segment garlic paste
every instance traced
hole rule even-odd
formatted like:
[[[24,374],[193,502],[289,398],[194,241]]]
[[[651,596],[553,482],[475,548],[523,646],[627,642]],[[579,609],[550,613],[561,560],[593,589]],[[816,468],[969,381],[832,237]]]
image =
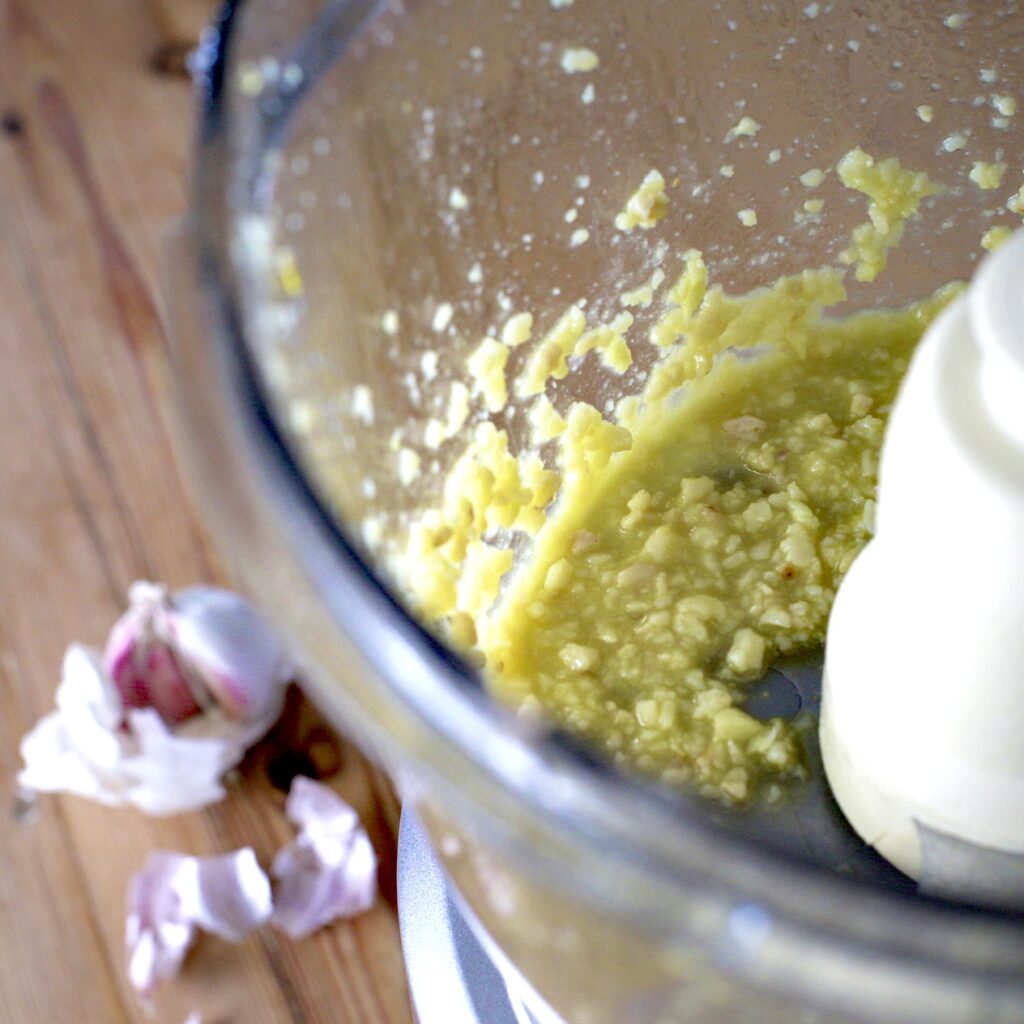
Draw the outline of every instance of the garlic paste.
[[[488,420],[478,424],[446,477],[441,499],[412,521],[396,570],[416,610],[481,668],[494,693],[524,714],[540,714],[594,743],[624,767],[734,803],[781,797],[786,782],[803,774],[799,723],[754,718],[743,710],[747,687],[780,655],[819,645],[839,582],[871,532],[880,448],[889,411],[916,344],[927,326],[956,292],[955,284],[913,307],[830,318],[827,311],[845,300],[845,268],[817,268],[736,297],[712,283],[699,251],[672,257],[625,304],[652,304],[658,315],[647,339],[632,339],[630,312],[593,325],[576,305],[541,333],[524,313],[507,339],[486,341],[471,357],[467,375],[474,395],[492,411],[511,399],[525,407],[534,448],[514,455],[505,432]],[[940,190],[927,176],[854,149],[836,168],[843,184],[867,196],[869,218],[855,232],[841,259],[862,282],[875,278],[922,200]],[[579,358],[592,350],[612,373],[628,369],[637,340],[661,350],[641,394],[621,401],[612,417],[583,402],[558,411],[545,393],[549,381],[566,378]],[[661,176],[652,170],[637,193],[653,197],[622,229],[654,229],[666,202]],[[527,345],[527,359],[514,379],[506,367],[510,343]],[[530,555],[515,570],[511,540],[518,532],[531,536]]]

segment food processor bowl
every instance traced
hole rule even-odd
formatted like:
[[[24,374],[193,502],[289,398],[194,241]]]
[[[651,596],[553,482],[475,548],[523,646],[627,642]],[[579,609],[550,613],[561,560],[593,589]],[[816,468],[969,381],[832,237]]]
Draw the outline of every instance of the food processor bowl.
[[[238,0],[227,4],[199,47],[201,119],[193,206],[172,262],[172,324],[188,463],[211,528],[237,580],[296,641],[309,693],[326,714],[384,764],[423,821],[466,915],[540,1019],[599,1024],[1021,1021],[1024,1017],[1024,926],[1020,918],[921,897],[894,872],[860,870],[855,858],[829,858],[685,793],[666,792],[618,771],[573,739],[493,702],[476,671],[414,620],[395,581],[397,544],[412,514],[435,494],[455,452],[421,443],[473,347],[517,310],[548,325],[575,299],[600,312],[686,247],[701,247],[717,281],[738,292],[838,259],[865,203],[828,176],[811,193],[798,176],[833,166],[853,145],[957,183],[972,152],[1024,168],[1022,137],[989,103],[994,89],[1024,95],[1024,16],[1015,2],[978,5],[952,21],[929,5],[870,2],[854,5],[511,0]],[[852,284],[846,309],[905,303],[972,271],[980,236],[994,223],[985,194],[952,183],[907,230],[885,276],[871,286]],[[615,234],[613,216],[652,167],[673,184],[673,206],[662,233]],[[639,390],[652,356],[638,352],[636,366],[619,378],[592,367],[560,381],[566,395],[604,405]],[[517,446],[527,442],[514,402],[495,418]],[[581,74],[566,50],[592,50],[601,63]],[[810,195],[824,199],[830,218],[802,210]],[[753,137],[731,132],[748,115],[760,126]],[[914,110],[934,106],[935,127]],[[756,226],[735,216],[756,209]]]

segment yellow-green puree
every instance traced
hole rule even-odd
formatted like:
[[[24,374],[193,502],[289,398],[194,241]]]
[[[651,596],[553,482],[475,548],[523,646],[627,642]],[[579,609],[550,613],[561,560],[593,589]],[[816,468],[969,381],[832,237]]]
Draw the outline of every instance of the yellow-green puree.
[[[742,710],[748,682],[760,676],[778,655],[820,644],[837,585],[871,532],[881,437],[900,380],[923,330],[955,292],[952,286],[908,309],[872,311],[833,320],[825,312],[846,300],[843,269],[813,269],[736,298],[712,283],[699,251],[684,252],[680,277],[664,296],[648,338],[660,354],[640,395],[621,400],[612,419],[582,401],[556,411],[548,384],[563,379],[593,350],[609,372],[624,373],[632,363],[633,315],[623,312],[607,323],[589,324],[582,308],[574,306],[532,343],[517,379],[506,380],[507,352],[497,340],[485,341],[470,360],[470,374],[492,413],[513,393],[524,406],[535,450],[516,455],[504,430],[479,422],[447,476],[440,500],[412,521],[398,569],[421,615],[482,666],[494,692],[525,713],[543,714],[600,746],[624,766],[733,802],[779,797],[784,781],[803,772],[797,723],[757,720]],[[869,216],[840,258],[861,282],[874,279],[922,201],[940,190],[924,175],[854,149],[836,167],[843,183],[867,196]],[[516,571],[509,537],[518,533],[533,539]],[[533,320],[519,315],[515,345],[530,339]],[[665,276],[659,267],[642,302],[649,305]]]
[[[760,722],[742,711],[746,681],[761,675],[776,655],[820,643],[837,584],[870,533],[879,452],[887,413],[916,342],[947,295],[904,311],[863,313],[841,321],[825,319],[820,306],[843,298],[840,275],[827,270],[784,281],[738,300],[712,289],[685,328],[688,342],[650,378],[646,404],[632,425],[632,448],[616,456],[601,476],[566,484],[551,519],[538,535],[534,553],[499,605],[481,640],[493,689],[519,706],[536,709],[599,744],[627,765],[671,782],[693,781],[707,793],[742,802],[768,783],[800,771],[800,751],[791,722]],[[679,396],[664,397],[682,382]]]

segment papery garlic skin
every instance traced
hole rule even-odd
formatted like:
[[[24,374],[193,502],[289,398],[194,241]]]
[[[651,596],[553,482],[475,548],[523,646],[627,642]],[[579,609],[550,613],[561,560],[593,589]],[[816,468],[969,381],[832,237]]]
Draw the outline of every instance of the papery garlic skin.
[[[168,724],[177,724],[217,706],[227,718],[240,722],[260,721],[280,705],[281,692],[292,671],[276,634],[252,605],[235,593],[210,586],[195,586],[170,595],[165,587],[140,581],[130,588],[130,607],[112,629],[104,653],[105,665],[127,708],[155,708]]]
[[[273,910],[270,881],[259,865],[252,848],[244,848],[228,855],[199,858],[166,851],[151,853],[142,871],[132,877],[128,891],[125,940],[128,978],[133,988],[143,996],[150,996],[159,984],[177,975],[199,929],[236,943],[269,919]]]
[[[276,855],[271,871],[277,882],[273,923],[295,939],[307,937],[338,918],[354,916],[371,908],[376,897],[377,861],[372,844],[354,809],[330,788],[298,775],[293,782],[286,805],[286,815],[300,830],[296,840]]]
[[[261,718],[246,722],[230,721],[217,706],[172,728],[154,708],[125,709],[118,690],[108,676],[97,652],[82,645],[71,645],[66,653],[54,711],[42,718],[20,744],[24,765],[17,781],[24,790],[38,792],[66,792],[84,796],[110,806],[133,806],[152,815],[167,815],[197,809],[224,798],[223,774],[239,763],[248,748],[266,733],[279,714],[283,693]]]
[[[108,788],[118,774],[118,766],[123,757],[123,749],[118,734],[124,713],[117,691],[104,672],[95,652],[81,645],[71,645],[65,655],[61,682],[56,693],[57,709],[42,718],[22,740],[21,751],[25,766],[18,776],[19,785],[29,791],[70,791],[107,803],[121,802],[105,798]]]

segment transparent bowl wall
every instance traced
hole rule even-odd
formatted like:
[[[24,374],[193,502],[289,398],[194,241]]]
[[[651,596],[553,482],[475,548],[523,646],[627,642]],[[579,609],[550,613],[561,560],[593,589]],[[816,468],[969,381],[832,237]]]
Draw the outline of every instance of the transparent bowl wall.
[[[467,909],[534,1001],[572,1022],[1017,1021],[1024,1019],[1020,921],[869,887],[754,841],[684,796],[669,798],[616,775],[568,742],[527,725],[490,703],[476,676],[412,621],[390,589],[385,553],[412,511],[431,498],[458,444],[422,456],[425,470],[411,487],[398,482],[393,432],[415,449],[472,348],[514,311],[532,311],[541,332],[575,299],[588,297],[588,315],[613,311],[617,296],[663,264],[671,277],[685,248],[702,248],[715,280],[738,292],[837,258],[866,204],[830,177],[812,193],[796,179],[810,167],[830,168],[854,145],[928,171],[951,188],[927,203],[878,283],[850,288],[849,308],[907,302],[972,271],[983,231],[1011,219],[965,177],[973,159],[1006,160],[1011,191],[1024,164],[1022,131],[994,124],[993,93],[1024,96],[1024,17],[1016,3],[977,5],[957,28],[933,4],[726,4],[585,0],[555,11],[545,0],[378,3],[251,0],[229,4],[201,48],[206,67],[194,210],[173,269],[181,394],[194,479],[237,576],[296,637],[308,663],[309,689],[329,714],[378,754],[421,810]],[[652,166],[672,182],[670,214],[654,232],[615,233],[611,218]],[[553,399],[605,401],[638,390],[651,354],[636,344],[637,367],[620,379],[590,366],[560,382]],[[559,65],[565,46],[590,46],[602,59],[593,73],[569,75]],[[756,137],[725,143],[726,132],[746,113],[762,124]],[[495,417],[522,444],[521,413]],[[826,200],[822,218],[798,216],[810,196]],[[355,397],[359,384],[373,389],[373,417]],[[757,209],[757,227],[741,226],[736,210]],[[442,305],[452,305],[451,327],[434,329]],[[423,353],[437,352],[437,375],[423,372]],[[942,140],[959,134],[969,145],[948,152]],[[921,103],[935,107],[931,125],[914,112]],[[571,234],[582,226],[591,237],[574,248]]]

